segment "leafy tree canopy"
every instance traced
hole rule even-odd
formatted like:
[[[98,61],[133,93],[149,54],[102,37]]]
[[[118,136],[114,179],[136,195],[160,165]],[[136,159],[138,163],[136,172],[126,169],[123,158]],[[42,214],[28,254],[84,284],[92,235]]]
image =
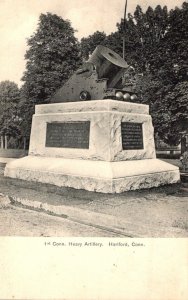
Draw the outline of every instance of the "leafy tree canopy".
[[[0,105],[5,105],[9,103],[17,103],[19,100],[19,89],[17,84],[11,81],[8,80],[0,82]]]
[[[20,99],[20,92],[17,84],[11,81],[5,80],[7,81],[4,81],[0,82],[0,132],[3,136],[5,134],[16,135],[19,131],[19,129],[16,123],[18,111],[17,111],[19,99]]]
[[[54,14],[49,13],[45,14],[41,14],[39,20],[37,31],[28,40],[28,44],[29,48],[26,53],[25,57],[27,61],[25,73],[22,79],[24,81],[23,92],[28,101],[31,101],[36,104],[39,103],[49,103],[51,95],[69,78],[71,74],[78,66],[80,62],[78,42],[74,35],[74,30],[71,26],[70,22]]]

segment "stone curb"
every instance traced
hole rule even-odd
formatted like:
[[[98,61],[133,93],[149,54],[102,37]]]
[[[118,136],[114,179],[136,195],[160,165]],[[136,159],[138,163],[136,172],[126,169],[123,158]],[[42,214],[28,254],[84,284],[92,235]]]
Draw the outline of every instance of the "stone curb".
[[[162,228],[163,227],[158,228],[150,227],[141,224],[129,222],[121,218],[110,215],[105,214],[91,211],[74,207],[67,206],[63,205],[58,206],[31,200],[14,197],[5,197],[6,199],[5,203],[8,204],[21,206],[24,208],[30,209],[50,214],[56,216],[68,219],[68,220],[89,226],[98,228],[115,233],[119,236],[126,237],[142,238],[159,237],[163,236],[164,237],[177,237],[181,235],[182,230],[177,228],[168,227]]]

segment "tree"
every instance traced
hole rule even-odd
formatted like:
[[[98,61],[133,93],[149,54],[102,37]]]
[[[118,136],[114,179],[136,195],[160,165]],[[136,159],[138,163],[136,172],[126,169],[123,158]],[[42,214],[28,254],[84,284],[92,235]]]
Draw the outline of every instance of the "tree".
[[[139,77],[136,84],[137,92],[139,95],[139,102],[150,104],[150,110],[153,120],[155,132],[158,136],[170,145],[177,145],[180,141],[181,135],[188,127],[187,117],[188,113],[187,98],[187,73],[188,66],[187,62],[188,50],[188,3],[183,3],[182,8],[176,8],[168,13],[167,8],[158,6],[154,10],[150,7],[143,13],[141,7],[137,7],[133,17],[131,14],[126,22],[126,27],[129,31],[132,30],[132,36],[134,36],[133,43],[136,50],[131,53],[129,48],[130,36],[127,40],[127,61],[133,65],[137,71],[144,75]],[[132,18],[134,20],[133,27],[129,26]],[[121,33],[122,22],[117,26]]]
[[[158,64],[158,70],[157,75],[162,84],[158,92],[162,101],[156,101],[156,105],[155,107],[158,113],[155,118],[156,122],[156,128],[160,137],[162,137],[164,141],[172,145],[175,145],[179,143],[182,135],[188,131],[188,107],[187,103],[188,95],[188,65],[187,61],[188,53],[188,3],[183,3],[182,8],[176,8],[170,11],[168,19],[168,29],[163,39],[163,43],[159,49],[161,55],[162,65]]]
[[[34,115],[35,111],[35,106],[32,101],[26,101],[25,96],[24,90],[21,86],[20,91],[20,100],[18,104],[18,122],[20,130],[21,135],[23,139],[24,147],[24,149],[29,147],[29,142],[31,130],[32,120],[32,116]]]
[[[21,126],[22,134],[29,139],[32,117],[33,112],[34,114],[34,108],[36,104],[49,103],[52,96],[58,88],[60,88],[71,75],[75,69],[77,69],[81,62],[79,50],[80,51],[78,42],[74,35],[75,32],[69,21],[63,19],[55,14],[48,13],[40,15],[38,27],[35,33],[27,41],[29,48],[24,56],[27,61],[26,66],[26,70],[22,79],[24,83],[21,90],[21,100],[19,109],[22,113],[22,121],[20,125]]]
[[[17,107],[20,97],[20,92],[17,84],[13,82],[6,80],[7,81],[2,81],[0,84],[0,124],[1,128],[0,130],[1,134],[13,134],[13,127],[11,131],[10,128],[10,124],[11,122],[14,128],[15,126],[14,121],[17,115]]]
[[[27,100],[31,101],[35,104],[42,103],[49,103],[52,95],[70,76],[80,63],[78,42],[74,35],[74,30],[71,26],[70,22],[54,14],[49,13],[45,14],[41,14],[39,20],[37,31],[27,41],[29,48],[25,55],[25,59],[27,60],[25,73],[22,79],[24,81],[23,92]]]
[[[0,84],[0,135],[3,136],[11,136],[15,138],[19,136],[20,132],[19,127],[16,122],[18,114],[18,105],[20,97],[20,92],[18,87],[16,83],[6,80],[7,81],[2,81]]]

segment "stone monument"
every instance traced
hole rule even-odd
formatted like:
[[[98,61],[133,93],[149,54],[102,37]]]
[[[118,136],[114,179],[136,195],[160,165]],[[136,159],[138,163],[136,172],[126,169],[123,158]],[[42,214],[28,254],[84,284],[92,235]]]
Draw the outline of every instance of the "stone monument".
[[[47,183],[63,187],[70,187],[105,193],[120,193],[124,191],[154,187],[161,185],[174,183],[180,181],[179,168],[160,160],[156,159],[152,122],[148,105],[132,103],[136,97],[132,92],[124,89],[122,85],[122,75],[129,66],[122,58],[113,51],[103,46],[98,46],[88,61],[57,91],[52,100],[53,104],[36,105],[33,118],[30,141],[29,156],[10,162],[5,169],[5,176],[31,181]]]

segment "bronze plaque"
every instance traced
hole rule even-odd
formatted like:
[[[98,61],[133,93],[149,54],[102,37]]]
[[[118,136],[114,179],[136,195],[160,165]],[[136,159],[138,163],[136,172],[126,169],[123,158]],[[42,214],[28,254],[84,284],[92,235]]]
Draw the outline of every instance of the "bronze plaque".
[[[143,136],[142,127],[142,123],[123,122],[121,124],[122,143],[123,150],[144,149],[143,148]]]
[[[68,148],[70,148],[89,149],[89,140],[90,126],[90,122],[88,121],[78,121],[74,122],[52,123],[47,123],[46,140],[46,147]]]

